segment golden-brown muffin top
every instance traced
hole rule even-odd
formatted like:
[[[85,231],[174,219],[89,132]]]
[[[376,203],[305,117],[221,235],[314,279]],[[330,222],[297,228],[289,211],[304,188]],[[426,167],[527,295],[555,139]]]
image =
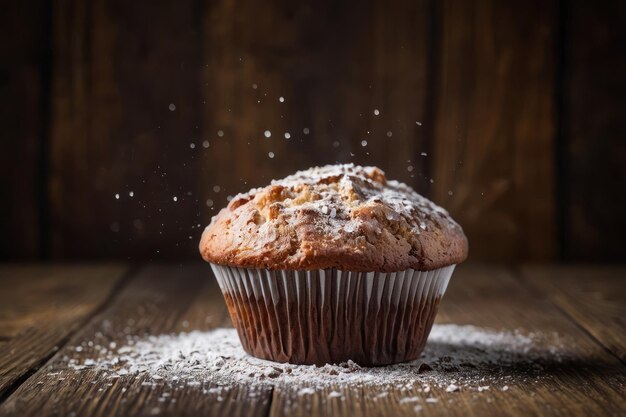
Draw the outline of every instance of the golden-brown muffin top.
[[[235,196],[226,207],[217,214],[203,233],[199,247],[202,256],[208,262],[239,267],[294,270],[335,268],[346,271],[381,272],[395,272],[407,269],[430,270],[462,262],[467,256],[468,244],[462,229],[445,210],[418,194],[406,184],[386,179],[384,172],[376,167],[364,167],[347,164],[318,167],[298,172],[281,180],[272,181],[271,185]]]

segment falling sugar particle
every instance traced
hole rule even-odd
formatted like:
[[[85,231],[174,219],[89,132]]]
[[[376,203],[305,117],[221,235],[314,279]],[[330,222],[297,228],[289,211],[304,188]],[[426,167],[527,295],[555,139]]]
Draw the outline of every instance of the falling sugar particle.
[[[392,137],[393,134],[392,131],[387,131],[386,135],[388,136],[386,137]]]
[[[306,136],[307,135],[310,133],[310,129],[305,127],[303,130],[303,132]]]
[[[190,143],[190,147],[191,149],[195,149],[196,146],[195,143]]]
[[[271,131],[267,130],[264,131],[264,135],[266,138],[270,138],[271,136]]]
[[[422,126],[422,123],[418,121],[416,121],[416,125],[421,126]]]
[[[412,167],[414,166],[411,165],[407,166],[407,170],[408,172],[412,172],[414,168]]]
[[[252,88],[256,90],[258,87],[256,83],[253,83],[252,86]]]
[[[338,141],[334,141],[333,143],[333,147],[336,148],[338,148],[340,146],[340,142]]]
[[[380,113],[381,112],[377,109],[374,109],[374,115],[378,116]]]
[[[420,155],[425,157],[426,155],[427,157],[427,153],[425,152],[421,152],[421,154]]]
[[[220,192],[221,189],[219,185],[215,185],[213,188],[213,191],[217,193]]]
[[[175,111],[176,109],[176,107],[174,103],[170,103],[168,107],[170,111]]]
[[[279,97],[279,102],[283,103],[285,101],[284,97],[280,96],[282,97]]]
[[[450,196],[454,195],[453,194],[453,191],[451,190],[449,190],[447,194]]]
[[[134,192],[132,191],[130,191],[129,194],[130,197],[133,197],[134,196]]]
[[[434,179],[431,178],[429,181],[432,185],[434,183]]]
[[[204,148],[208,148],[210,145],[209,141],[207,140],[203,141],[203,144],[202,144]]]
[[[367,141],[366,140],[362,140],[361,142],[361,146],[364,147],[368,146],[367,145]]]
[[[291,137],[290,133],[289,132],[285,132],[284,135],[285,139],[290,139]]]
[[[120,196],[119,193],[116,193],[115,196],[115,198],[119,200]]]
[[[208,207],[212,207],[214,203],[212,199],[208,199],[206,200],[206,204]]]
[[[217,134],[219,137],[223,137],[224,135],[224,134],[223,130],[218,130]]]
[[[176,196],[174,196],[173,199],[174,202],[177,202],[178,200]]]
[[[268,154],[269,158],[274,158],[275,154],[273,152],[269,152]]]

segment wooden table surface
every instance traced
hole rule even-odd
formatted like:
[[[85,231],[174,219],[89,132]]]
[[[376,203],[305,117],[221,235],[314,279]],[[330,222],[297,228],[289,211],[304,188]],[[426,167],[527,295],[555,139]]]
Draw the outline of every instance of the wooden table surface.
[[[141,376],[131,375],[112,380],[103,378],[97,369],[69,369],[62,358],[100,333],[114,341],[118,334],[148,332],[153,335],[231,326],[225,307],[208,266],[194,264],[133,267],[122,265],[0,265],[0,415],[70,415],[74,416],[189,415],[244,416],[321,415],[370,416],[441,415],[475,416],[588,415],[626,415],[625,385],[626,381],[626,268],[614,266],[526,266],[511,268],[481,265],[464,265],[457,269],[441,305],[437,323],[469,324],[491,329],[557,334],[568,343],[561,347],[567,360],[542,369],[541,378],[525,378],[522,373],[511,372],[508,391],[490,390],[478,395],[470,390],[450,393],[436,386],[428,395],[440,401],[424,402],[422,408],[406,407],[392,395],[385,401],[375,401],[378,392],[338,385],[331,388],[343,394],[341,398],[330,398],[323,391],[297,397],[297,386],[278,383],[251,396],[246,385],[232,386],[217,400],[215,395],[206,394],[206,387],[186,386],[171,391],[172,398],[165,403],[159,401],[163,386],[143,384]],[[421,400],[427,395],[416,388],[414,395]]]

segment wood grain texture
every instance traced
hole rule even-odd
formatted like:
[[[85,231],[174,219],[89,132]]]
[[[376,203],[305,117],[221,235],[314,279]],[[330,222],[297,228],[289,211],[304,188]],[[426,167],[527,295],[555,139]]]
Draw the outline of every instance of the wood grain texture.
[[[44,1],[34,1],[24,2],[17,0],[3,1],[0,7],[0,98],[0,123],[2,127],[2,138],[0,142],[0,188],[3,194],[3,202],[0,206],[0,254],[1,260],[32,259],[38,257],[40,248],[39,213],[40,196],[39,191],[39,152],[43,133],[45,129],[45,118],[42,113],[44,67],[43,63],[46,43]]]
[[[226,197],[314,165],[341,162],[376,164],[386,171],[389,177],[407,181],[423,191],[422,167],[418,163],[420,152],[425,150],[425,134],[416,123],[425,117],[428,80],[428,56],[430,1],[405,1],[386,3],[367,1],[356,7],[346,2],[318,1],[261,3],[246,0],[241,2],[217,1],[205,7],[203,24],[204,32],[203,57],[206,67],[203,73],[202,139],[209,141],[209,147],[202,150],[201,174],[204,188],[201,201],[211,200],[212,209],[200,208],[205,224],[216,210],[224,206]]]
[[[448,209],[463,226],[470,241],[470,258],[486,260],[549,260],[555,255],[554,208],[554,180],[553,153],[555,129],[555,107],[553,95],[555,74],[555,37],[556,1],[504,2],[493,1],[467,2],[445,1],[441,3],[438,80],[435,92],[435,111],[432,171],[434,200]]]
[[[0,270],[0,336],[6,339],[6,343],[0,346],[0,399],[21,378],[35,370],[63,345],[64,341],[92,314],[105,302],[122,276],[126,268],[119,266],[74,266],[68,267],[42,266],[38,267],[4,266]]]
[[[569,2],[568,21],[564,22],[567,40],[564,61],[564,120],[565,150],[564,195],[566,199],[567,225],[569,232],[565,238],[565,255],[568,260],[589,261],[623,261],[626,245],[621,232],[626,229],[626,218],[615,213],[626,213],[626,201],[619,190],[623,190],[626,183],[626,142],[623,137],[626,130],[626,85],[622,76],[626,71],[626,57],[623,52],[626,36],[623,23],[626,19],[626,2],[591,2],[575,0]]]
[[[51,166],[52,254],[58,258],[88,258],[157,259],[161,257],[183,257],[195,253],[194,229],[198,223],[199,209],[194,179],[196,175],[195,157],[189,144],[199,138],[199,116],[200,32],[198,2],[188,1],[178,4],[140,4],[133,2],[99,0],[88,3],[70,0],[54,3],[54,73],[52,99],[53,111]]]
[[[522,269],[522,274],[524,278],[554,303],[604,346],[613,354],[626,364],[626,292],[626,267],[606,266],[602,267],[577,265],[578,266],[529,266]]]
[[[321,390],[315,386],[315,394],[298,396],[299,386],[279,386],[274,389],[270,413],[271,417],[313,415],[378,416],[410,416],[422,414],[436,416],[554,416],[621,415],[626,404],[624,400],[624,365],[612,356],[546,299],[537,295],[502,268],[482,266],[461,266],[455,274],[441,305],[438,323],[466,324],[494,330],[518,330],[522,333],[540,332],[546,335],[557,333],[562,343],[560,357],[554,356],[541,366],[539,371],[528,365],[520,364],[504,371],[494,369],[494,374],[507,377],[508,390],[503,391],[501,386],[492,385],[489,390],[479,394],[475,391],[465,390],[448,394],[443,387],[432,386],[428,394],[419,390],[421,384],[400,394],[394,387],[352,388],[338,384]],[[342,398],[328,398],[329,391],[341,393]],[[418,397],[418,401],[403,403],[402,398]],[[436,398],[435,404],[426,402],[427,397]],[[416,404],[422,407],[420,413],[415,410]],[[542,346],[548,351],[552,345]]]
[[[0,415],[66,415],[70,414],[95,416],[176,415],[214,415],[257,416],[266,414],[271,391],[259,390],[252,392],[244,387],[226,387],[218,393],[206,391],[216,387],[207,382],[199,385],[180,386],[175,383],[170,386],[146,381],[145,376],[122,376],[113,380],[104,377],[102,370],[88,369],[79,371],[67,369],[63,356],[75,354],[74,346],[88,346],[88,341],[98,341],[105,346],[114,341],[120,345],[126,343],[126,335],[157,335],[190,330],[207,330],[227,323],[224,302],[207,265],[195,266],[172,266],[150,267],[143,269],[102,313],[95,317],[44,367],[19,388],[0,408]],[[166,403],[159,401],[165,391],[171,395]],[[91,357],[94,348],[87,348],[84,352],[85,357]]]

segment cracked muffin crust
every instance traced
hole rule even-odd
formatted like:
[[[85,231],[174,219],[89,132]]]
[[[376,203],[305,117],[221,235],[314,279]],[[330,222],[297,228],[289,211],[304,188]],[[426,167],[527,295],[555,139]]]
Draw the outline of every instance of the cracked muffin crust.
[[[427,271],[462,262],[467,256],[468,244],[462,229],[445,210],[420,195],[405,184],[386,179],[384,172],[377,167],[364,167],[346,164],[317,167],[298,172],[281,180],[275,180],[268,186],[237,195],[212,220],[203,233],[199,248],[204,259],[215,264],[238,267],[289,270],[308,270],[334,268],[345,271],[366,272],[395,272],[410,269]]]

